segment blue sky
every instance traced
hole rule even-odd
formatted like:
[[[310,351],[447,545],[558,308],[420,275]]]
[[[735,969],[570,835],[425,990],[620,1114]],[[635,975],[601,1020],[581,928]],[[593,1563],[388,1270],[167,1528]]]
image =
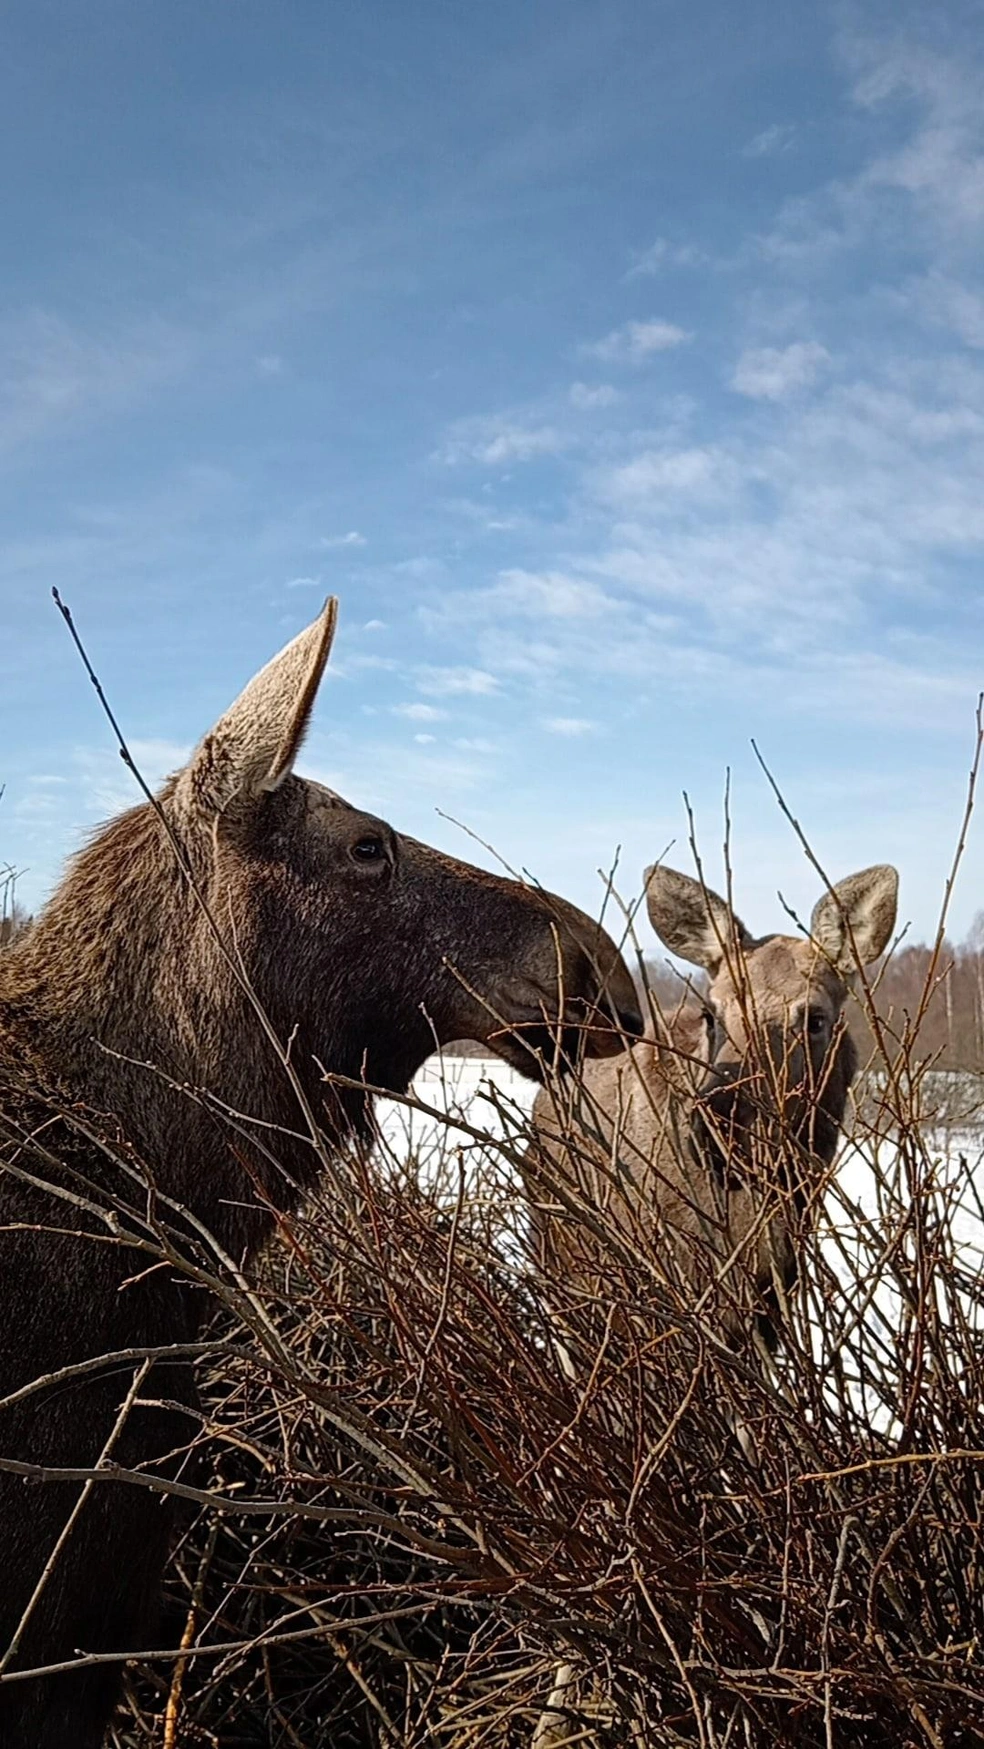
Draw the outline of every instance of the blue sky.
[[[595,909],[617,845],[626,895],[658,854],[687,866],[685,790],[693,803],[709,878],[721,879],[722,796],[729,767],[736,895],[753,928],[778,926],[776,891],[807,912],[818,887],[754,760],[754,736],[832,876],[880,859],[900,865],[903,913],[918,937],[932,930],[961,811],[984,663],[984,9],[978,4],[821,6],[780,0],[501,0],[497,7],[352,3],[15,0],[6,7],[0,85],[0,782],[0,857],[23,867],[22,898],[36,904],[87,827],[132,798],[129,782],[49,596],[55,583],[71,606],[120,719],[154,782],[178,761],[254,670],[337,591],[342,628],[302,768],[415,834],[486,861],[446,813],[533,875]],[[984,827],[975,822],[952,916],[959,935],[984,903]]]

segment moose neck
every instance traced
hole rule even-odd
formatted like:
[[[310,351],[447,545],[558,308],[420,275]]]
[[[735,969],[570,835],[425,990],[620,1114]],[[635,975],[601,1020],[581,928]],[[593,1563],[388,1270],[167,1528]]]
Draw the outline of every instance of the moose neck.
[[[77,858],[64,881],[25,939],[0,960],[0,1050],[25,1079],[63,1103],[82,1107],[94,1126],[107,1117],[150,1168],[161,1191],[188,1205],[232,1251],[253,1249],[270,1221],[254,1191],[282,1206],[288,1183],[313,1182],[318,1167],[297,1095],[298,1083],[330,1141],[366,1122],[365,1097],[355,1090],[326,1093],[314,1050],[328,1070],[358,1078],[362,1070],[358,1051],[340,1053],[332,1037],[294,1040],[289,1076],[242,980],[166,845],[156,812],[146,805],[116,820]],[[250,1146],[250,1120],[281,1126],[281,1133],[257,1132],[265,1147]],[[414,1060],[399,1069],[411,1075],[428,1050],[424,1040]],[[235,948],[249,965],[251,943],[238,939]]]

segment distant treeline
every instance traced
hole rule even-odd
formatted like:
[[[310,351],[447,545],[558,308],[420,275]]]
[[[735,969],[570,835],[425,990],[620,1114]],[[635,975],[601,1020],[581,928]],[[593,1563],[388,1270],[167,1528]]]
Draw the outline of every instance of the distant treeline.
[[[16,889],[17,873],[13,866],[0,862],[0,947],[7,945],[26,927],[30,919],[16,899]],[[0,785],[0,798],[4,789]]]
[[[7,915],[0,915],[0,947],[4,947],[13,941],[22,931],[30,920],[25,915],[16,909]]]

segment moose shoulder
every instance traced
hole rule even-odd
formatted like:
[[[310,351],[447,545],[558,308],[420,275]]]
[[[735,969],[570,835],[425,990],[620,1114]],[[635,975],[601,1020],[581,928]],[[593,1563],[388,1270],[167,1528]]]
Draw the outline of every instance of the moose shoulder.
[[[182,1205],[238,1260],[259,1244],[290,1187],[312,1181],[319,1160],[299,1121],[299,1093],[331,1141],[368,1122],[367,1094],[326,1084],[325,1074],[401,1090],[436,1043],[475,1037],[535,1075],[542,1047],[600,1055],[624,1048],[618,1030],[641,1031],[637,993],[614,945],[595,923],[564,901],[469,866],[412,840],[292,771],[333,639],[334,603],[257,675],[157,798],[109,824],[79,857],[31,931],[0,958],[0,1397],[7,1398],[49,1372],[114,1351],[193,1340],[204,1299],[125,1240],[140,1224],[100,1220],[99,1203],[144,1207],[126,1167],[138,1161],[161,1197]],[[18,1681],[16,1671],[152,1644],[169,1525],[160,1499],[137,1486],[97,1486],[70,1529],[50,1580],[32,1596],[78,1499],[78,1486],[61,1481],[28,1490],[17,1476],[0,1472],[0,1541],[5,1559],[0,1624],[0,1744],[6,1749],[97,1749],[115,1699],[119,1664]],[[0,1407],[0,1457],[56,1468],[91,1468],[105,1447],[134,1376],[115,1369]],[[193,1426],[176,1405],[196,1402],[189,1370],[172,1364],[148,1381],[113,1443],[113,1461],[130,1470],[181,1448]],[[275,1165],[266,1145],[250,1146],[251,1123],[263,1144],[280,1124]],[[220,1108],[237,1114],[235,1133],[215,1116]],[[290,1046],[291,1082],[274,1042]]]
[[[611,1229],[652,1260],[672,1255],[674,1269],[701,1289],[717,1276],[721,1321],[734,1340],[756,1325],[770,1347],[776,1340],[783,1298],[796,1276],[796,1228],[810,1214],[810,1183],[834,1157],[857,1060],[844,1012],[853,973],[883,953],[895,924],[897,871],[881,864],[843,880],[818,900],[807,939],[776,935],[755,939],[722,899],[688,876],[657,866],[646,872],[650,922],[667,949],[707,974],[701,1005],[685,1004],[669,1020],[653,1012],[644,1037],[619,1057],[586,1065],[577,1078],[562,1077],[537,1095],[533,1119],[536,1139],[526,1159],[525,1179],[542,1266],[549,1277],[577,1283],[588,1298],[603,1298],[611,1260],[577,1209],[603,1210]]]

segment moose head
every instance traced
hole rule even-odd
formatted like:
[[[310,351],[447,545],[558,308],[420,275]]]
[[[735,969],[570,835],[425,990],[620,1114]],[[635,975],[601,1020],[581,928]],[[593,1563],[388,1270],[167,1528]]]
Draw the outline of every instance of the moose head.
[[[645,873],[647,904],[652,925],[668,950],[706,973],[702,1025],[695,1047],[699,1083],[691,1114],[691,1140],[698,1166],[715,1174],[724,1189],[738,1192],[740,1203],[792,1195],[792,1207],[767,1227],[759,1247],[759,1284],[766,1292],[776,1261],[787,1286],[796,1272],[787,1221],[803,1209],[811,1161],[829,1165],[836,1151],[849,1089],[857,1069],[857,1051],[845,1020],[845,1005],[856,974],[884,951],[896,923],[898,875],[890,865],[877,865],[841,880],[817,901],[806,938],[777,934],[755,939],[725,901],[692,877],[656,865]]]

